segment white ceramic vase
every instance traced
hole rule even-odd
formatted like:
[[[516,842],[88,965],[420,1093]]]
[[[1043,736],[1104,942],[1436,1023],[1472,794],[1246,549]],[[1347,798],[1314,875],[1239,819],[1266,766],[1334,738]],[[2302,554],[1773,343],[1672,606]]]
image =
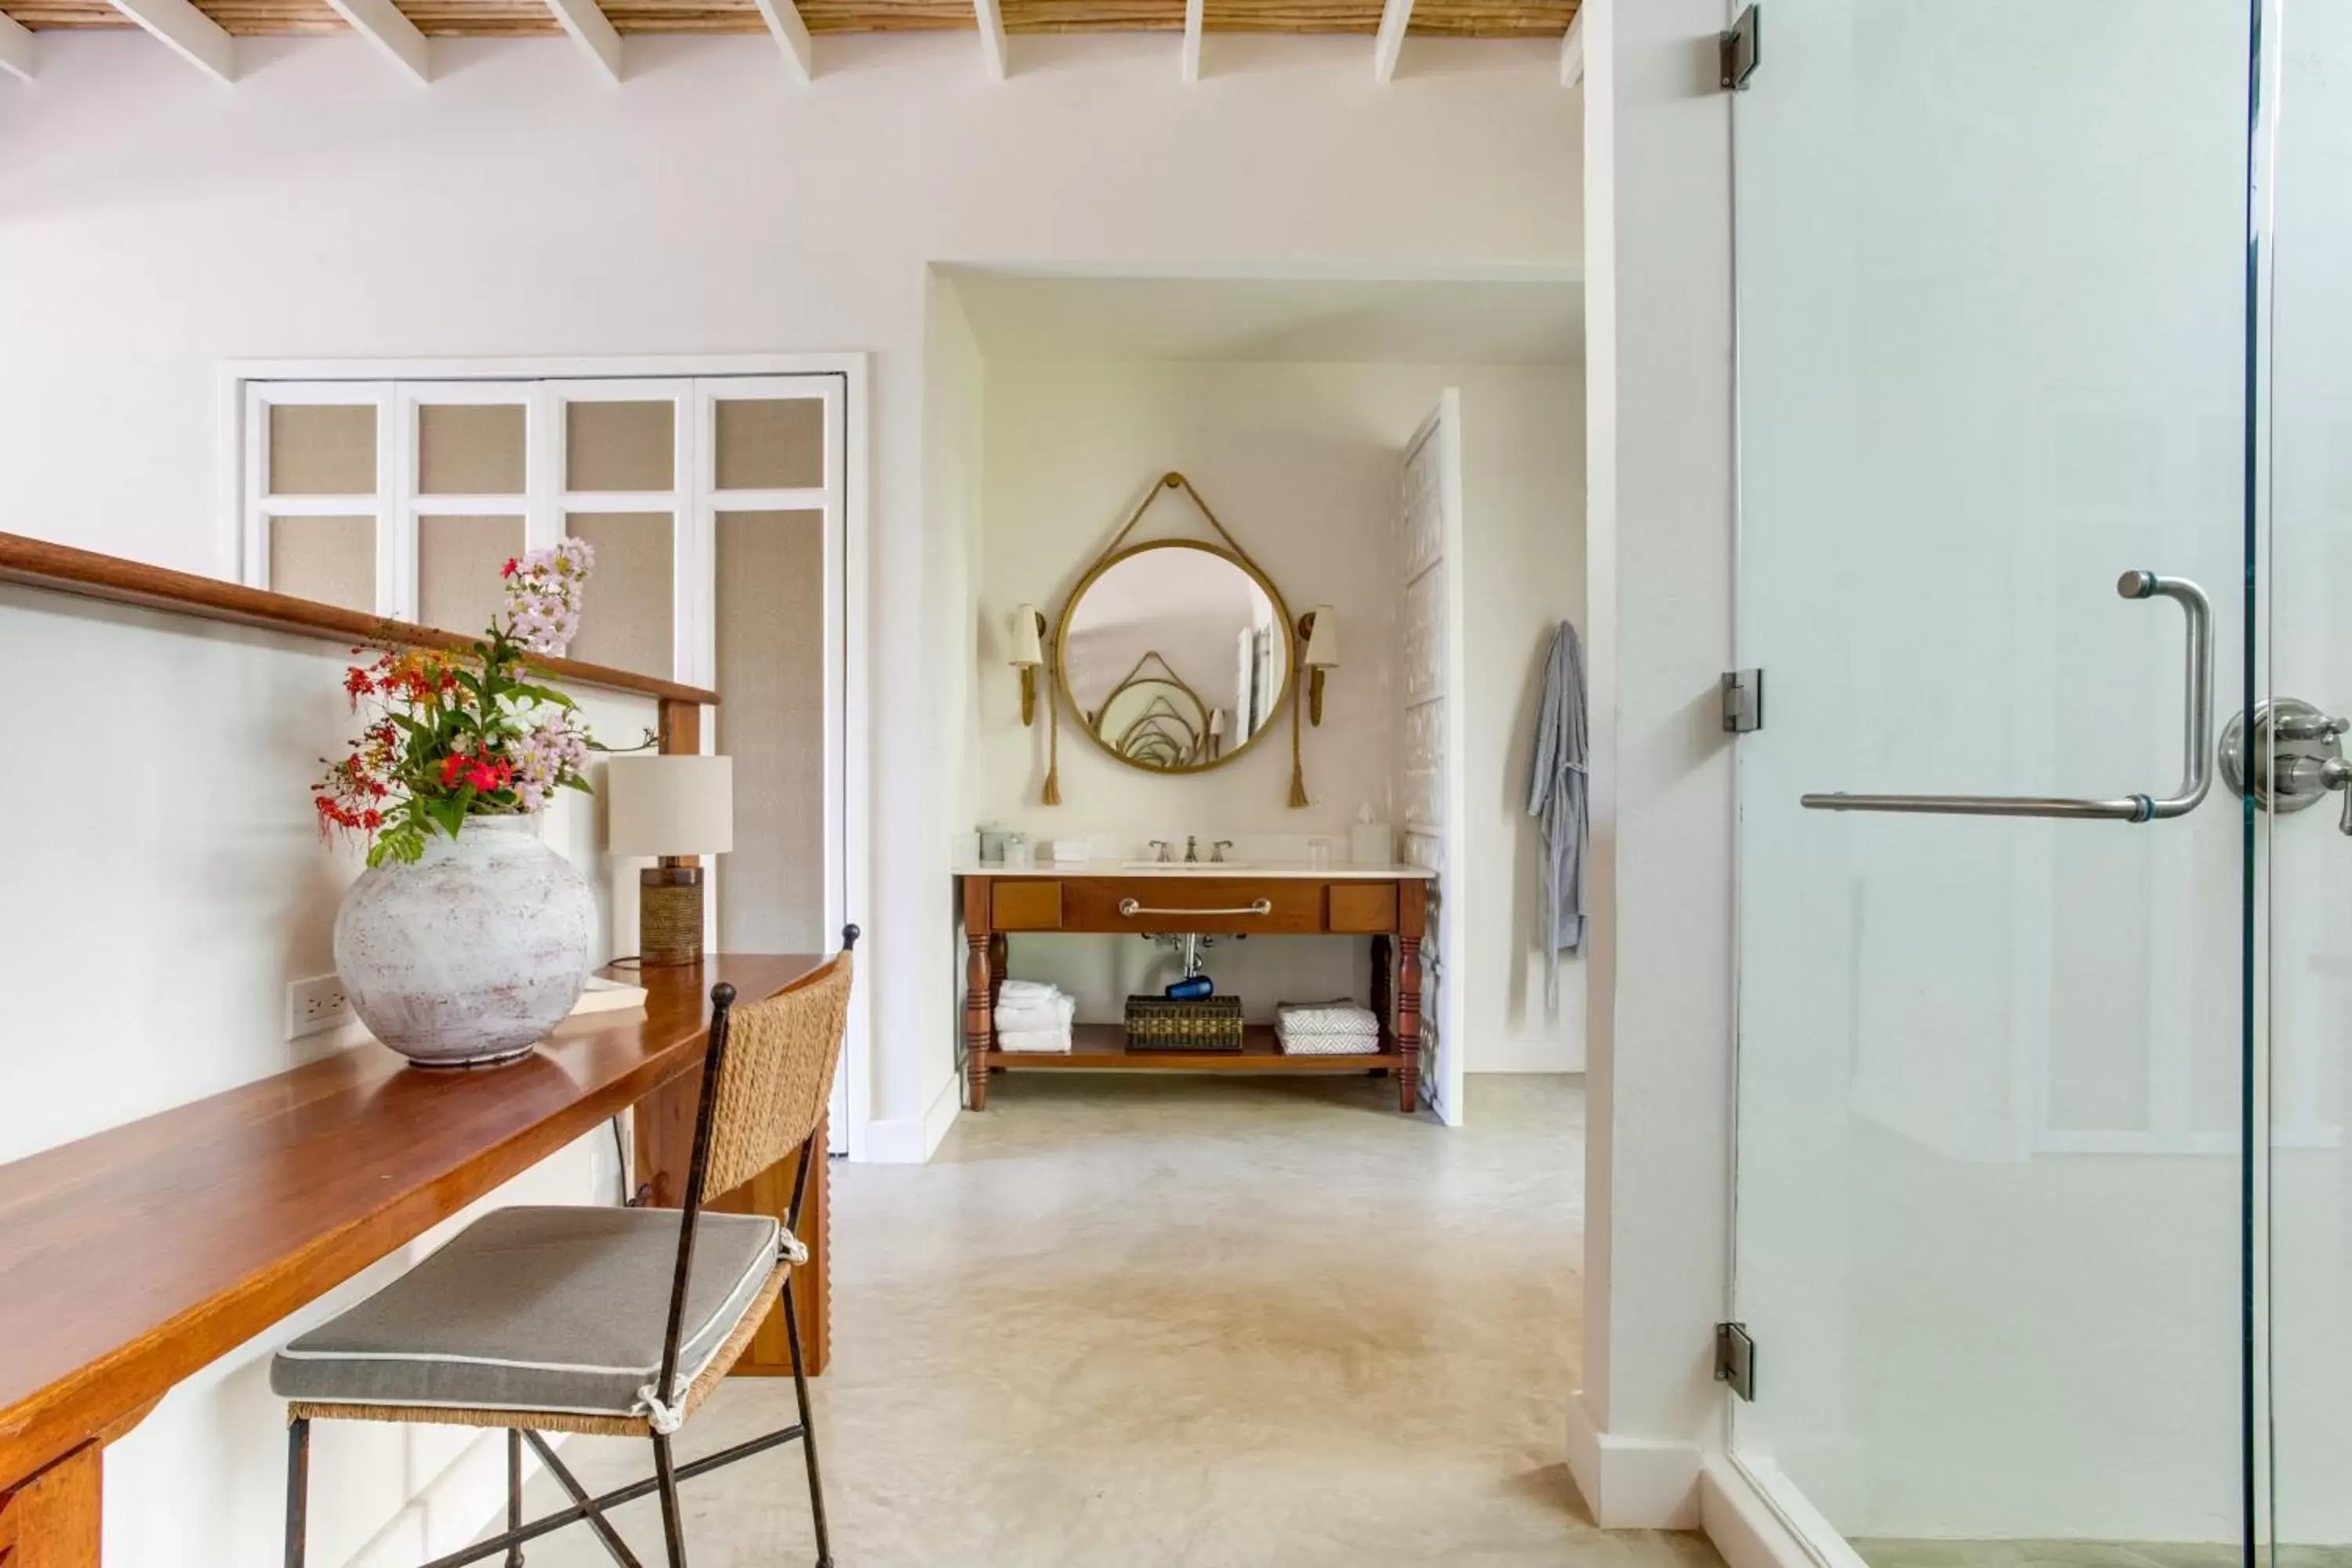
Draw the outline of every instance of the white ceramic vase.
[[[389,860],[362,873],[347,890],[334,922],[335,964],[352,1008],[376,1038],[421,1067],[478,1066],[521,1057],[568,1015],[581,995],[591,963],[596,913],[592,889],[572,864],[540,838],[536,816],[476,816],[455,839],[436,833],[414,864]]]

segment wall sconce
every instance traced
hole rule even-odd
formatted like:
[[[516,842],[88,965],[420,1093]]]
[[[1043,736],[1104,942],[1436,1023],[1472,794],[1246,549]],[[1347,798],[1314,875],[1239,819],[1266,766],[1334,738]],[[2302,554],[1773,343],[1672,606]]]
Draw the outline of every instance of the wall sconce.
[[[1207,731],[1210,757],[1213,759],[1223,755],[1225,737],[1229,722],[1227,710],[1221,707],[1211,709],[1207,722]]]
[[[1323,721],[1326,672],[1340,663],[1335,614],[1330,605],[1318,605],[1301,618],[1297,630],[1305,645],[1303,662],[1308,676],[1307,701],[1309,722],[1318,728]]]
[[[1043,637],[1045,625],[1044,615],[1034,605],[1024,604],[1017,607],[1011,620],[1011,656],[1008,663],[1020,671],[1022,722],[1025,728],[1034,724],[1038,690],[1038,675],[1044,661]]]

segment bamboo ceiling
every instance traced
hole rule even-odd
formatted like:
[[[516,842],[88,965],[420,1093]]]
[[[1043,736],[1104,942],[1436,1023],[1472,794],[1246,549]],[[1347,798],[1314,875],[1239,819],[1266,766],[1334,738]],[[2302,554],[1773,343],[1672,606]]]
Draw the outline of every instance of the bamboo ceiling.
[[[1487,38],[1560,37],[1574,16],[1580,0],[1415,0],[1409,29],[1412,35]],[[1381,21],[1381,0],[1204,0],[1205,32],[1374,34]],[[1007,33],[1183,29],[1185,0],[1000,0]],[[975,28],[975,12],[970,0],[800,0],[799,11],[811,34]],[[561,34],[562,27],[540,0],[394,0],[425,36],[518,37]],[[619,33],[760,33],[766,28],[753,0],[604,0],[602,9]],[[343,32],[347,26],[324,0],[194,0],[196,6],[234,36]],[[133,25],[104,0],[0,0],[0,12],[33,29],[126,27]]]

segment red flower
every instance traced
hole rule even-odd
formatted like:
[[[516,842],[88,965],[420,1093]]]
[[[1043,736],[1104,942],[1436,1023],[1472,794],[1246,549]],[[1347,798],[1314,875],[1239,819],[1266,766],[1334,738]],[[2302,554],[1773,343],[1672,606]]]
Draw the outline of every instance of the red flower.
[[[501,572],[502,578],[512,577],[519,569],[519,560],[515,558],[509,558],[505,563]]]
[[[454,786],[467,769],[469,760],[461,754],[453,753],[444,760],[441,770],[440,783],[445,788]]]

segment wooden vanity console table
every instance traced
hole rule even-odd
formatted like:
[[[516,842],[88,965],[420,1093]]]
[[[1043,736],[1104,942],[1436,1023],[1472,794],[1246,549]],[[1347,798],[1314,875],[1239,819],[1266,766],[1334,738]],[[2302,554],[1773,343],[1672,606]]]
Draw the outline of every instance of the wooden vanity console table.
[[[1389,1070],[1396,1079],[1401,1110],[1410,1114],[1417,1106],[1423,982],[1421,950],[1426,926],[1428,871],[1417,868],[1343,866],[1323,868],[1189,866],[1145,867],[1097,865],[1013,871],[993,866],[959,867],[967,945],[966,1065],[971,1109],[985,1109],[991,1070],[1165,1070],[1197,1072],[1312,1072]],[[1069,1054],[1008,1053],[995,1048],[992,1004],[1007,973],[1008,933],[1343,935],[1367,937],[1372,947],[1372,1007],[1383,1022],[1378,1052],[1340,1056],[1281,1054],[1269,1026],[1250,1026],[1241,1052],[1129,1051],[1121,1024],[1077,1024]]]

